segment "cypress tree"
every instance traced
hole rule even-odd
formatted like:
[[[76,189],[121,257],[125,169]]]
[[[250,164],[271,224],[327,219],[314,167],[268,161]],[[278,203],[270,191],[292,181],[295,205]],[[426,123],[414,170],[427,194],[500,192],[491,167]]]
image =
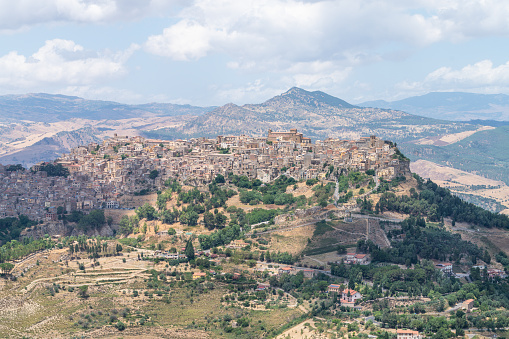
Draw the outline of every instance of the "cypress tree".
[[[186,255],[189,260],[193,260],[195,257],[195,253],[194,248],[192,243],[192,239],[189,239],[186,245],[185,252]]]

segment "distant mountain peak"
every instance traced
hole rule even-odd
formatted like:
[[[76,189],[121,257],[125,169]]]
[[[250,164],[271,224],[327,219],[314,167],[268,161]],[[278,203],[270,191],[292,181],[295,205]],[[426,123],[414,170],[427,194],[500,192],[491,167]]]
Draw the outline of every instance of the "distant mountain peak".
[[[292,87],[287,91],[281,94],[281,95],[296,94],[308,94],[312,93],[308,91],[298,87]]]

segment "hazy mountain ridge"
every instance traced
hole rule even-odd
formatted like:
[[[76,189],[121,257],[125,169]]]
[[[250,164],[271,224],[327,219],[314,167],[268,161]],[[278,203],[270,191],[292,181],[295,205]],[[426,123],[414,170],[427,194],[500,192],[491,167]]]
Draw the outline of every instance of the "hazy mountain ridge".
[[[199,107],[187,105],[180,105],[165,103],[152,103],[137,105],[131,105],[123,104],[111,101],[89,100],[78,97],[40,93],[35,94],[17,95],[12,95],[0,96],[0,119],[5,120],[22,120],[40,122],[53,122],[75,118],[95,120],[111,119],[115,120],[133,118],[137,118],[144,115],[165,116],[173,116],[190,114],[195,115],[203,114],[214,108],[212,107]]]
[[[359,106],[366,107],[376,107],[390,109],[402,110],[409,113],[434,118],[453,120],[499,120],[497,121],[509,120],[509,96],[504,94],[483,94],[459,92],[432,92],[427,94],[390,102],[382,100],[370,101],[360,103]]]
[[[29,165],[41,161],[47,161],[58,158],[63,153],[67,153],[73,148],[83,145],[87,145],[93,142],[101,142],[102,138],[97,137],[102,131],[92,127],[86,127],[77,130],[60,132],[51,137],[46,137],[30,146],[12,154],[0,157],[0,163],[6,164],[9,163],[21,163]]]

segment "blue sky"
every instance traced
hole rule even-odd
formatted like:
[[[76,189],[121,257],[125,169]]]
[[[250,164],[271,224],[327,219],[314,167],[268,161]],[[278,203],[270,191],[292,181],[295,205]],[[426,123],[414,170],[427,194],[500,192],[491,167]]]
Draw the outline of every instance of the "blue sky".
[[[152,101],[209,105],[259,103],[294,86],[310,90],[320,90],[353,103],[376,99],[395,100],[432,91],[461,91],[481,93],[509,93],[509,2],[501,0],[398,0],[386,1],[348,0],[195,0],[0,0],[0,94],[20,94],[34,92],[60,93],[92,99],[111,100],[128,103],[139,103]]]

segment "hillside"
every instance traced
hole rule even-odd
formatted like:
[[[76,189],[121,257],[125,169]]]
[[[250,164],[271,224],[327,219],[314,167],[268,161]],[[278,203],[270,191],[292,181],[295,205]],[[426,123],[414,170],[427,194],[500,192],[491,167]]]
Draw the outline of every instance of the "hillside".
[[[428,160],[443,165],[448,166],[472,173],[481,175],[488,178],[502,181],[509,185],[509,154],[507,151],[507,145],[509,145],[509,126],[503,126],[493,129],[480,131],[455,143],[443,146],[427,145],[421,145],[410,143],[405,144],[406,155],[413,160],[422,159]]]
[[[470,130],[475,130],[476,126],[463,123],[452,123],[448,121],[438,120],[413,115],[400,111],[375,108],[361,108],[319,91],[311,92],[298,88],[293,88],[260,104],[255,104],[239,106],[230,104],[217,108],[177,128],[170,128],[148,131],[154,135],[169,138],[203,136],[214,136],[220,134],[236,134],[265,135],[268,129],[279,130],[297,128],[306,135],[316,139],[323,139],[327,137],[333,137],[347,139],[353,139],[373,134],[383,138],[393,140],[397,142]]]
[[[482,120],[494,120],[498,121],[509,120],[509,96],[502,94],[483,94],[456,92],[433,92],[420,96],[411,97],[401,100],[389,102],[382,100],[364,102],[359,104],[359,106],[366,107],[375,107],[389,109],[402,110],[409,113],[432,118],[452,120],[456,121],[481,119]]]
[[[97,120],[110,119],[115,120],[132,118],[136,118],[144,115],[159,116],[174,116],[190,114],[195,115],[200,115],[212,109],[186,105],[164,104],[154,103],[138,105],[128,105],[110,101],[88,100],[79,97],[47,94],[43,93],[35,94],[0,96],[0,121],[19,120],[50,123],[77,118],[93,120]]]
[[[450,189],[452,193],[459,196],[464,200],[475,204],[493,212],[509,213],[509,186],[503,182],[490,179],[477,175],[449,167],[441,165],[425,160],[419,160],[411,163],[410,167],[413,173],[416,173],[424,178],[428,178],[435,182],[441,186]]]
[[[239,106],[231,103],[217,108],[204,108],[185,105],[161,104],[126,105],[113,102],[88,100],[60,95],[36,94],[0,97],[0,110],[4,122],[0,122],[0,164],[19,163],[27,167],[43,160],[51,160],[82,142],[99,141],[116,133],[120,135],[141,135],[151,138],[169,139],[224,135],[266,135],[268,128],[277,131],[295,128],[314,140],[322,140],[329,137],[353,140],[363,136],[374,135],[397,142],[401,151],[413,160],[425,159],[497,180],[506,180],[505,160],[497,160],[499,156],[504,157],[506,141],[503,134],[504,127],[493,121],[487,125],[499,126],[491,131],[487,130],[493,127],[434,119],[387,108],[387,103],[373,102],[383,108],[363,108],[319,91],[311,92],[295,87],[262,103]],[[495,104],[501,107],[505,104],[506,96],[487,96],[464,93],[431,93],[425,96],[403,100],[399,107],[413,113],[420,113],[409,108],[418,106],[423,109],[436,111],[433,116],[455,118],[446,114],[446,110],[478,111]],[[481,147],[485,137],[498,143],[495,147]],[[488,154],[488,164],[484,163],[484,154]],[[12,120],[23,116],[23,122]],[[478,140],[470,146],[469,140]],[[495,120],[501,116],[489,116]]]
[[[45,137],[29,146],[23,148],[19,151],[0,157],[0,163],[13,163],[27,165],[50,159],[56,159],[64,153],[68,152],[73,148],[95,142],[99,142],[103,139],[97,136],[103,132],[93,127],[86,127],[78,130],[60,132],[51,137]]]
[[[315,206],[320,195],[332,196],[334,181],[328,185],[279,179],[265,186],[258,186],[255,180],[233,176],[200,188],[205,192],[172,181],[152,204],[160,209],[159,196],[165,196],[166,208],[157,213],[154,206],[146,205],[135,211],[117,211],[126,215],[120,219],[116,238],[69,237],[65,236],[13,241],[1,248],[0,296],[0,331],[10,337],[82,337],[105,338],[121,337],[218,338],[299,338],[341,333],[364,338],[369,336],[386,338],[402,325],[433,338],[437,332],[506,335],[505,324],[497,322],[498,332],[485,319],[493,317],[506,322],[509,307],[506,292],[509,287],[506,279],[487,279],[474,264],[508,269],[507,248],[508,230],[481,228],[482,217],[470,217],[476,229],[464,222],[466,204],[457,200],[454,204],[460,211],[456,224],[449,219],[448,208],[433,211],[427,203],[451,204],[448,194],[430,182],[425,183],[413,177],[383,183],[377,190],[384,213],[376,213],[371,205],[369,214],[355,214],[352,221],[343,220],[341,210],[326,208],[327,213],[300,217],[297,208],[307,205]],[[262,210],[275,211],[270,204],[233,203],[232,199],[252,193],[269,194],[277,191],[303,195],[272,216],[265,224],[255,224],[252,231],[246,223],[255,214],[263,218]],[[217,213],[202,212],[222,223],[189,225],[167,219],[166,213],[181,207],[182,211],[209,205],[214,200],[218,202]],[[354,308],[343,300],[353,289],[359,293]],[[474,309],[466,315],[462,310],[465,300],[474,299]],[[367,259],[360,265],[349,262],[348,252]],[[441,264],[448,261],[455,267],[450,273],[442,272]],[[226,200],[216,200],[227,195],[230,190],[235,194]],[[409,187],[415,191],[412,197],[404,196]],[[492,214],[473,208],[491,218],[499,218]],[[394,220],[394,211],[406,220]],[[369,181],[363,181],[362,189],[369,189]],[[347,181],[353,191],[356,181]]]

